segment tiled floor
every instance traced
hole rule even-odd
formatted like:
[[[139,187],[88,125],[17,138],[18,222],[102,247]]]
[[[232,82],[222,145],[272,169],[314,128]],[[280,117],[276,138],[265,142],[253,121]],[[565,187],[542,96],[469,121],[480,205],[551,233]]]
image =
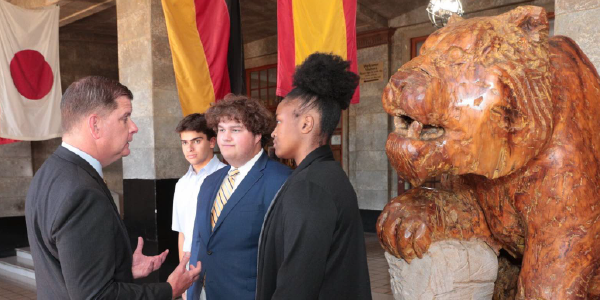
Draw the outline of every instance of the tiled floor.
[[[37,298],[35,290],[32,287],[16,282],[4,277],[0,277],[0,300],[18,300],[35,299]]]
[[[375,234],[366,232],[365,236],[368,264],[371,282],[373,300],[393,300],[390,285],[390,278],[386,260],[384,256],[384,251],[381,247]],[[0,300],[15,300],[36,299],[36,291],[30,287],[0,276]]]

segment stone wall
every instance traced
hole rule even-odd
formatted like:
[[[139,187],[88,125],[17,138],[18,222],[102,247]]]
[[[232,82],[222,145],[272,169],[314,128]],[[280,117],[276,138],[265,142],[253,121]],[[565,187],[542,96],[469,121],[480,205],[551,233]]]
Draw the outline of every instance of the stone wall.
[[[371,48],[359,49],[357,55],[358,64],[383,62],[383,76],[384,80],[365,83],[360,83],[360,103],[350,106],[349,113],[349,141],[348,145],[349,159],[348,174],[358,196],[359,208],[365,210],[382,210],[390,197],[389,192],[390,188],[389,173],[390,168],[385,151],[385,145],[389,129],[389,118],[381,104],[381,94],[389,77],[389,45],[380,45]]]
[[[600,67],[600,40],[600,33],[597,31],[600,26],[600,0],[556,0],[555,25],[555,34],[568,36],[574,40],[579,46],[598,70]]]
[[[33,175],[31,142],[18,142],[13,144],[0,145],[0,217],[24,216],[25,200],[26,194]]]

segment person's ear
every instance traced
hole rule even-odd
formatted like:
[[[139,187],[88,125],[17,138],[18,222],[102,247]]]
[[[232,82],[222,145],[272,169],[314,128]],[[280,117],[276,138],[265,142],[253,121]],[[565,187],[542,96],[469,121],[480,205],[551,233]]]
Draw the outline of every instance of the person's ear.
[[[211,137],[209,140],[209,145],[211,149],[215,149],[214,148],[216,144],[216,139],[215,137]]]
[[[88,118],[88,127],[90,131],[90,133],[94,139],[98,139],[101,137],[101,133],[100,129],[101,125],[101,119],[98,115],[94,114],[91,114]]]
[[[303,116],[301,122],[300,121],[301,127],[301,133],[303,134],[307,134],[311,132],[314,128],[314,119],[312,115],[308,114],[307,114]]]

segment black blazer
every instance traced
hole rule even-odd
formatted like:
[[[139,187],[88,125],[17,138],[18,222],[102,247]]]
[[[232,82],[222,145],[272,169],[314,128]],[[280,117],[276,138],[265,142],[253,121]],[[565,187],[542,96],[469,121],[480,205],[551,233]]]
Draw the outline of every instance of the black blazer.
[[[340,164],[334,160],[330,146],[322,146],[311,152],[292,173],[274,200],[266,216],[260,240],[258,262],[257,291],[256,300],[280,299],[291,300],[321,299],[371,300],[371,292],[366,253],[364,234],[355,192]]]
[[[172,289],[168,283],[145,284],[133,284],[132,267],[132,250],[126,229],[120,217],[106,184],[92,166],[82,158],[65,148],[60,146],[45,162],[35,175],[28,191],[25,210],[29,243],[34,261],[38,299],[172,299]]]

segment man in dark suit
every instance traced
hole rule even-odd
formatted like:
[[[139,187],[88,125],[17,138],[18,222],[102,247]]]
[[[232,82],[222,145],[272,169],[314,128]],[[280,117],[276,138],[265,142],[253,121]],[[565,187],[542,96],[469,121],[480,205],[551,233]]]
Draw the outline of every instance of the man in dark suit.
[[[190,258],[184,259],[169,277],[166,283],[144,284],[134,284],[132,279],[145,277],[160,267],[166,257],[168,250],[157,256],[150,257],[142,254],[143,240],[139,237],[137,250],[132,250],[124,224],[120,218],[110,193],[102,177],[102,168],[129,154],[129,143],[138,129],[131,118],[133,94],[126,87],[115,81],[101,77],[94,76],[84,78],[71,84],[62,97],[61,110],[63,132],[63,143],[45,162],[35,175],[28,191],[26,203],[26,216],[28,237],[35,266],[37,293],[38,299],[171,299],[179,296],[198,278],[200,264],[187,271],[184,266]]]
[[[218,103],[205,113],[209,126],[217,130],[217,142],[223,158],[231,165],[219,170],[206,178],[200,190],[193,237],[191,257],[192,261],[202,261],[201,279],[190,288],[187,293],[188,299],[204,298],[210,300],[222,299],[227,300],[235,299],[240,300],[255,298],[257,251],[258,241],[264,216],[273,198],[291,172],[289,168],[268,158],[263,148],[270,139],[270,133],[274,127],[274,120],[271,114],[260,102],[240,96],[233,96]]]

